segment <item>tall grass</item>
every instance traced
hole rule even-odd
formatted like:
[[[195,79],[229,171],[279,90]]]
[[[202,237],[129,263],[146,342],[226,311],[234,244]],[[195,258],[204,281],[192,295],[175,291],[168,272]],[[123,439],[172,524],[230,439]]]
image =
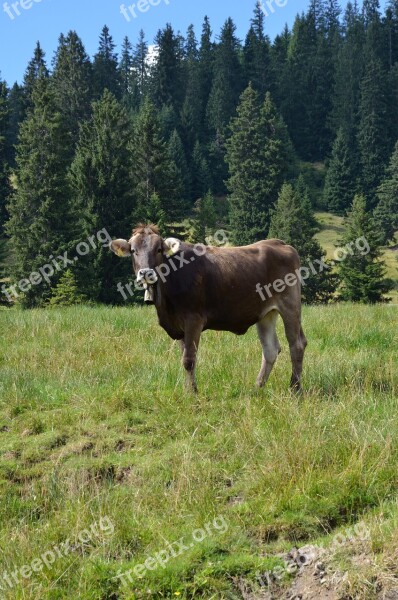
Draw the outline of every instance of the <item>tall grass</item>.
[[[153,309],[86,307],[47,311],[1,310],[0,387],[0,575],[1,597],[18,600],[93,599],[128,599],[145,597],[216,598],[240,598],[235,577],[254,581],[256,570],[275,564],[276,551],[323,537],[343,526],[382,512],[394,505],[398,484],[398,333],[397,308],[344,305],[304,309],[304,329],[309,341],[305,363],[304,396],[300,400],[288,391],[290,368],[287,344],[280,328],[283,349],[266,389],[258,392],[253,385],[261,362],[260,346],[254,331],[241,338],[225,333],[208,332],[202,337],[198,369],[199,396],[185,393],[178,346],[158,327]],[[183,536],[192,541],[192,532],[212,522],[221,516],[229,526],[225,533],[216,530],[172,560],[123,586],[116,574],[140,564]],[[15,571],[70,538],[72,551],[9,589],[1,576]],[[84,544],[76,541],[80,532],[98,522],[106,516],[115,527],[112,536],[102,531]],[[378,552],[383,550],[384,538],[379,535]]]

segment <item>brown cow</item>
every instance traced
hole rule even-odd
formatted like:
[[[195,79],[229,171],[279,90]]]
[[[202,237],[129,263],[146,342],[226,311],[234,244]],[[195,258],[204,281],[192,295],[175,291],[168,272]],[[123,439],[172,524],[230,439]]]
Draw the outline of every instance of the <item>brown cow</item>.
[[[140,225],[134,230],[130,241],[119,239],[110,243],[113,253],[123,257],[132,256],[133,266],[137,279],[147,289],[145,299],[155,304],[160,324],[172,339],[180,340],[183,354],[183,364],[187,372],[187,379],[193,390],[197,390],[195,376],[196,356],[202,332],[207,329],[229,331],[239,335],[245,334],[250,327],[256,324],[263,351],[262,366],[256,383],[261,388],[267,381],[280,350],[276,329],[278,313],[282,317],[289,346],[293,370],[291,380],[291,387],[300,392],[304,352],[307,344],[301,325],[301,300],[300,261],[297,251],[279,240],[272,239],[243,247],[208,247],[184,243],[174,238],[162,239],[155,225]],[[266,296],[261,290],[267,290]]]

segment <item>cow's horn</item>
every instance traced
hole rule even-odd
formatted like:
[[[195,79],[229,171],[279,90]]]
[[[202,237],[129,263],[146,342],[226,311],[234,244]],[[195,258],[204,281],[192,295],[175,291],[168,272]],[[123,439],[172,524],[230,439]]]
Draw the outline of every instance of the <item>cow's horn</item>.
[[[180,250],[181,244],[180,240],[179,240],[175,238],[167,238],[164,242],[165,253],[167,257],[171,257],[175,255]]]

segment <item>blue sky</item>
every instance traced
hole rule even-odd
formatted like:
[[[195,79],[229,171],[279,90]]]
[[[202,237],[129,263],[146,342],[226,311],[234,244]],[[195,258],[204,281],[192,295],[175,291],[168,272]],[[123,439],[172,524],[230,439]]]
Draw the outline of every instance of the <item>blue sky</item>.
[[[139,2],[147,2],[146,8],[142,3],[143,13],[134,8],[135,18],[128,13],[129,22],[121,13],[121,0],[20,0],[15,10],[12,6],[18,0],[8,0],[10,17],[4,9],[4,0],[0,0],[0,74],[10,85],[16,80],[21,81],[27,64],[32,56],[35,44],[38,39],[46,53],[50,65],[60,32],[65,33],[71,29],[75,29],[84,42],[87,52],[92,56],[96,51],[100,32],[104,24],[108,25],[118,48],[125,34],[135,43],[140,29],[144,29],[148,42],[151,43],[158,29],[170,22],[175,29],[184,33],[191,22],[195,25],[196,33],[199,38],[203,17],[207,14],[210,19],[214,34],[218,34],[223,23],[227,17],[232,16],[237,26],[239,36],[244,40],[256,0],[202,0],[195,2],[187,0],[151,0],[159,6],[151,6],[147,0],[126,0],[124,6],[130,6]],[[292,24],[296,13],[307,9],[310,0],[273,0],[274,13],[268,9],[268,16],[266,20],[266,29],[271,38],[281,31],[285,23]],[[278,7],[276,1],[281,5],[287,5]],[[22,9],[21,4],[27,7]]]

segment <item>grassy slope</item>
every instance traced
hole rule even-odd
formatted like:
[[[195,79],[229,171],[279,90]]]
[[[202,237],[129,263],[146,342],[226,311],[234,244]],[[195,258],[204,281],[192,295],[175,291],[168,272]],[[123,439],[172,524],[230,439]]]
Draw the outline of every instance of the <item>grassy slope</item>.
[[[286,343],[281,332],[283,350],[267,388],[259,393],[253,386],[260,363],[260,349],[254,330],[244,337],[207,332],[200,350],[198,398],[184,394],[178,348],[158,327],[153,309],[74,308],[56,311],[1,311],[0,384],[0,574],[21,567],[68,538],[72,539],[102,516],[108,516],[116,527],[113,536],[101,535],[14,588],[0,593],[2,598],[52,600],[64,598],[89,600],[144,597],[239,598],[231,578],[238,575],[254,581],[254,571],[275,565],[275,559],[260,557],[311,540],[330,537],[329,532],[364,517],[375,523],[374,550],[382,563],[398,548],[393,533],[379,533],[397,518],[398,404],[398,313],[395,308],[341,305],[324,308],[304,308],[304,328],[310,341],[305,367],[305,395],[300,401],[287,392],[290,368]],[[221,515],[230,523],[227,534],[210,534],[206,540],[125,589],[112,580],[120,568],[129,568],[165,548],[165,540],[192,539],[192,530]],[[357,585],[365,586],[366,575]]]
[[[319,233],[315,236],[319,241],[321,245],[327,252],[327,258],[332,259],[335,251],[344,232],[343,217],[324,212],[317,212],[316,217],[321,227]],[[393,290],[389,295],[393,300],[393,304],[398,304],[398,256],[397,245],[383,248],[383,260],[386,266],[386,277],[393,279],[396,283],[396,290]],[[398,242],[398,231],[396,237]]]

